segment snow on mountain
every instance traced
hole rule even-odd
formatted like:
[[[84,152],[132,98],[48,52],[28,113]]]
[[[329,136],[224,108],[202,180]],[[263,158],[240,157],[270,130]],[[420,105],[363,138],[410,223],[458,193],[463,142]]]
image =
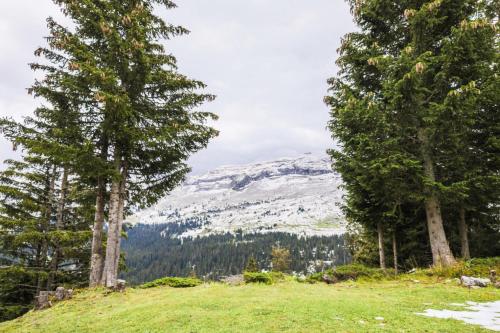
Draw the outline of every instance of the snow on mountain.
[[[344,232],[344,220],[339,205],[342,199],[341,182],[340,176],[332,171],[329,158],[307,154],[296,158],[287,158],[248,165],[230,166],[221,167],[201,176],[193,176],[154,206],[139,212],[127,219],[130,223],[174,223],[184,225],[183,232],[179,237],[200,236],[230,232],[287,232],[307,236],[340,234]]]

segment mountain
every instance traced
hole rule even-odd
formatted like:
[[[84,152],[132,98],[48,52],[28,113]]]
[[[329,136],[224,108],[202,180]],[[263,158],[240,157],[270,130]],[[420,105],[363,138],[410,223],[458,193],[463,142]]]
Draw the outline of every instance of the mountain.
[[[174,224],[182,227],[174,237],[182,238],[223,234],[228,232],[245,234],[278,232],[306,236],[323,236],[338,235],[344,233],[344,219],[339,206],[342,200],[341,181],[340,176],[332,171],[329,158],[306,154],[296,158],[286,158],[253,164],[221,167],[202,175],[192,177],[153,207],[140,211],[127,219],[133,224]]]

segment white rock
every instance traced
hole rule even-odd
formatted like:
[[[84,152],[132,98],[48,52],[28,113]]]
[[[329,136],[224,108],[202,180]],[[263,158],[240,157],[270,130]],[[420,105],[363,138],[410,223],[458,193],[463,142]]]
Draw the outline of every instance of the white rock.
[[[464,286],[469,287],[475,287],[473,286],[482,287],[486,287],[491,284],[491,280],[489,279],[477,278],[465,276],[462,276],[461,278],[461,282]]]

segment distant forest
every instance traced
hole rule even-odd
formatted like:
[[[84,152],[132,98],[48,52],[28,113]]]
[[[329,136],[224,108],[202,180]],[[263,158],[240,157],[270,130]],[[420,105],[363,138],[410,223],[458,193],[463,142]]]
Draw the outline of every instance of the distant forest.
[[[306,272],[309,267],[320,269],[329,264],[340,265],[351,261],[350,253],[345,250],[343,236],[335,236],[323,237],[315,236],[306,238],[287,233],[245,234],[239,233],[233,234],[229,233],[204,237],[180,239],[173,237],[185,231],[185,226],[178,224],[169,224],[147,225],[139,224],[128,231],[128,237],[122,241],[122,248],[125,253],[126,270],[121,272],[121,277],[131,284],[137,284],[167,276],[187,276],[194,271],[198,277],[216,280],[223,276],[241,273],[252,255],[257,261],[261,269],[270,269],[272,247],[278,245],[289,250],[291,257],[291,269],[296,272]]]

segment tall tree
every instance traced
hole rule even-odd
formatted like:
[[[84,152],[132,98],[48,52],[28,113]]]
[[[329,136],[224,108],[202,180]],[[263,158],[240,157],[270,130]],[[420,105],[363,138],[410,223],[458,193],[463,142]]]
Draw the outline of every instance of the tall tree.
[[[49,39],[50,49],[39,52],[55,63],[62,64],[67,74],[65,84],[66,92],[78,97],[80,118],[85,120],[90,129],[86,134],[86,141],[92,148],[94,159],[100,160],[96,165],[96,210],[94,228],[91,277],[91,285],[102,283],[108,286],[115,286],[120,252],[120,239],[124,215],[130,205],[146,206],[151,204],[182,181],[189,169],[185,162],[191,154],[205,147],[210,139],[217,135],[217,131],[206,124],[208,120],[217,118],[213,114],[193,110],[205,102],[213,100],[214,96],[200,92],[205,86],[202,82],[189,79],[177,72],[175,57],[166,53],[161,40],[188,33],[186,29],[168,24],[153,11],[156,4],[170,9],[176,6],[169,0],[139,0],[117,1],[88,0],[84,1],[54,0],[75,24],[75,29],[71,31],[52,20],[48,19],[51,35]],[[101,243],[108,183],[109,195],[107,208],[108,226],[106,253],[103,261]]]
[[[340,148],[332,152],[335,167],[341,172],[350,198],[347,202],[347,209],[354,221],[374,230],[374,223],[380,236],[384,223],[389,224],[394,231],[404,218],[401,213],[416,203],[422,203],[426,213],[428,234],[434,265],[452,265],[455,261],[445,231],[445,225],[456,228],[458,224],[444,222],[443,211],[452,202],[463,208],[472,192],[472,183],[480,179],[494,179],[499,167],[490,162],[488,168],[481,167],[473,161],[490,156],[495,146],[477,140],[480,133],[486,138],[492,135],[494,128],[486,126],[480,131],[478,119],[493,116],[481,104],[477,88],[479,84],[491,87],[497,62],[498,39],[494,33],[498,20],[495,16],[492,1],[414,1],[367,0],[350,2],[361,31],[346,35],[340,48],[339,75],[330,80],[331,94],[325,101],[332,107],[330,128]],[[488,194],[497,192],[485,184],[479,186],[489,205],[495,202]],[[483,205],[476,202],[468,206],[468,210],[477,210]],[[479,166],[472,173],[462,166],[470,164]],[[380,254],[383,260],[383,242],[379,243]],[[461,149],[467,153],[456,156]],[[487,99],[491,106],[492,96]],[[466,71],[459,69],[465,65]]]

